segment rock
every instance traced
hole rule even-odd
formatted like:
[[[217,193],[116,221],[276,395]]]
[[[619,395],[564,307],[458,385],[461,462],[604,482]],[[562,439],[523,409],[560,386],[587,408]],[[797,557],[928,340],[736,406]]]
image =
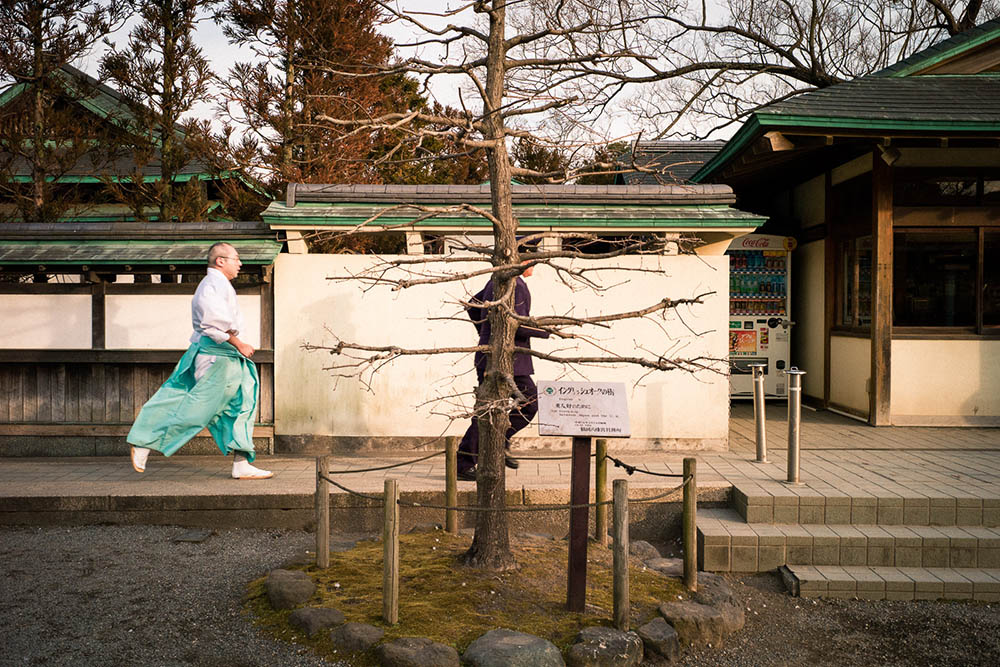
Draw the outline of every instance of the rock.
[[[698,590],[692,595],[692,599],[702,604],[713,606],[723,614],[726,625],[729,630],[727,634],[741,630],[745,623],[745,613],[744,608],[736,598],[731,588],[724,578],[715,574],[700,572],[698,576]]]
[[[706,605],[690,600],[660,604],[660,612],[663,617],[677,632],[678,640],[682,646],[703,647],[710,645],[714,647],[719,646],[724,638],[733,631],[727,624],[722,612],[712,606]]]
[[[658,550],[649,543],[642,540],[638,540],[630,543],[629,548],[630,555],[634,556],[645,562],[645,561],[662,557]]]
[[[643,643],[647,660],[657,658],[669,662],[673,662],[678,658],[680,649],[677,632],[664,618],[658,617],[640,627],[637,632]]]
[[[270,604],[276,610],[291,609],[305,602],[314,594],[316,586],[311,577],[304,571],[277,569],[270,572],[266,581],[266,590]]]
[[[531,635],[502,628],[487,632],[472,642],[462,656],[462,661],[476,667],[563,667],[565,664],[558,648],[547,640]]]
[[[289,616],[289,623],[311,637],[321,631],[345,623],[345,616],[340,611],[332,608],[308,607],[294,610]]]
[[[683,577],[683,559],[677,558],[654,558],[646,560],[644,564],[650,569],[654,570],[664,575],[674,577]]]
[[[408,532],[410,534],[423,533],[427,533],[440,531],[444,528],[439,523],[423,523],[414,525]]]
[[[459,667],[460,663],[458,652],[453,648],[422,637],[404,637],[381,645],[377,649],[381,666],[386,667]]]
[[[624,632],[610,627],[586,627],[577,635],[577,642],[568,650],[566,663],[572,667],[632,667],[640,665],[643,658],[643,642],[635,632]]]
[[[367,650],[379,642],[384,634],[384,630],[368,624],[351,622],[335,628],[330,634],[331,641],[335,647],[342,650],[355,652]]]

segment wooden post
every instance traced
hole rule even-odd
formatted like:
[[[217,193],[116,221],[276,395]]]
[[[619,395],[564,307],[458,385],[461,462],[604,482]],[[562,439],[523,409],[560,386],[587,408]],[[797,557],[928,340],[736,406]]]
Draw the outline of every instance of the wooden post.
[[[329,475],[329,456],[321,456],[316,459],[316,470],[317,476],[315,505],[316,503],[316,565],[321,569],[329,568],[330,540],[330,486],[324,477]]]
[[[874,426],[890,426],[891,360],[893,269],[893,176],[892,169],[881,156],[878,150],[873,155],[872,190],[873,199],[872,234],[871,364],[868,422]]]
[[[453,436],[445,437],[446,447],[446,507],[457,508],[457,452],[460,438]],[[458,534],[458,514],[457,509],[447,509],[446,514],[446,531],[452,534]]]
[[[597,505],[595,509],[595,536],[598,543],[606,548],[608,540],[608,507],[602,503],[606,502],[608,494],[607,483],[607,439],[596,439],[595,489],[595,497]]]
[[[383,619],[387,624],[394,625],[398,622],[399,569],[399,541],[398,502],[399,494],[397,481],[393,479],[386,479],[384,485],[384,504],[383,557]]]
[[[590,445],[590,437],[573,437],[571,471],[571,490],[570,501],[571,505],[585,505],[570,511],[567,600],[568,611],[581,612],[585,611],[588,542],[589,536],[589,511],[586,505],[589,501]]]
[[[696,458],[684,458],[683,463],[684,486],[683,491],[683,563],[684,583],[688,590],[697,591],[697,552],[696,529],[697,490],[696,477]]]
[[[613,484],[613,611],[615,628],[626,633],[629,629],[630,600],[628,563],[629,543],[628,480],[615,480]]]

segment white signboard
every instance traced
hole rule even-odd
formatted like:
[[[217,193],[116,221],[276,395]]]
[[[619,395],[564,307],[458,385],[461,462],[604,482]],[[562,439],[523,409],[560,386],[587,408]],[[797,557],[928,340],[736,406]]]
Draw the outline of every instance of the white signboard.
[[[628,437],[630,433],[625,383],[563,382],[539,381],[538,386],[538,403],[539,435],[546,436]]]

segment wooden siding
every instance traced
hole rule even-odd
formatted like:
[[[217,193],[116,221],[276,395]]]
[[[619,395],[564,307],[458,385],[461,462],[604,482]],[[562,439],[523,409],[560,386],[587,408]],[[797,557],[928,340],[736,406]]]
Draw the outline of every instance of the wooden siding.
[[[11,424],[119,425],[132,423],[143,405],[169,377],[175,364],[85,363],[0,363],[0,425]],[[261,378],[261,391],[257,424],[273,423],[273,369],[271,364],[258,364]]]

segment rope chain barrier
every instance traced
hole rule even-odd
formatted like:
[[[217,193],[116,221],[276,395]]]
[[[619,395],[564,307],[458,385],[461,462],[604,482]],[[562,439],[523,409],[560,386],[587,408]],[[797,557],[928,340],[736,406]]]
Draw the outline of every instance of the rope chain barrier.
[[[415,459],[393,464],[382,466],[358,469],[344,470],[335,470],[330,472],[330,474],[353,474],[380,471],[402,467],[425,461],[438,456],[445,454],[447,450],[439,450],[425,456]],[[572,456],[553,456],[549,457],[511,457],[521,461],[564,460],[571,460]],[[460,456],[471,457],[469,458],[478,459],[478,454],[471,454],[463,452],[459,452]],[[596,456],[596,452],[589,455],[592,458]],[[608,460],[616,460],[608,456]],[[617,461],[616,466],[620,464]]]
[[[641,469],[636,466],[633,466],[607,454],[605,458],[613,462],[615,466],[623,468],[630,477],[634,472],[639,472],[647,475],[671,478],[681,478],[685,475],[681,474],[660,473]]]
[[[504,513],[558,511],[612,505],[614,501],[610,500],[597,503],[554,505],[517,506],[513,507],[495,508],[475,506],[452,506],[421,503],[399,499],[396,504],[405,507],[472,512],[499,512]],[[384,502],[384,497],[362,493],[349,488],[324,475],[317,476],[351,495],[372,501]],[[675,493],[691,482],[685,479],[681,484],[655,496],[627,500],[631,504],[638,504],[650,502],[661,499]]]

